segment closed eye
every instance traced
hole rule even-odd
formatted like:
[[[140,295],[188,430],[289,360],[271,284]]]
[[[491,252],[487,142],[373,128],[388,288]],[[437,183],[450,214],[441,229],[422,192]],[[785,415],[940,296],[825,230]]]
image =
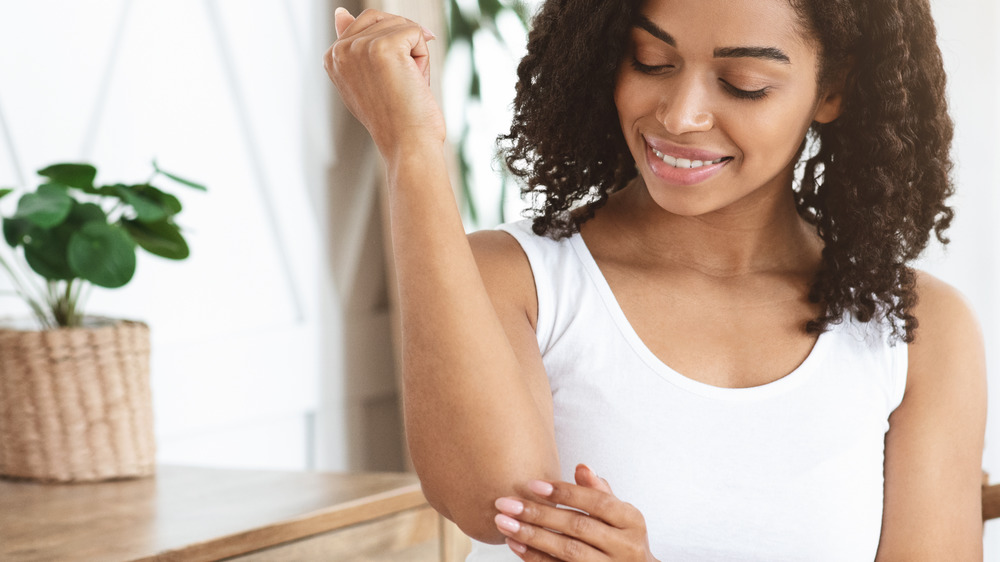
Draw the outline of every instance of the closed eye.
[[[751,100],[758,100],[766,97],[770,88],[766,87],[756,90],[746,90],[738,88],[720,78],[720,81],[727,92],[737,98]]]
[[[660,74],[674,67],[671,65],[647,65],[642,63],[637,59],[633,57],[631,63],[634,69],[645,74],[652,74],[650,75]]]

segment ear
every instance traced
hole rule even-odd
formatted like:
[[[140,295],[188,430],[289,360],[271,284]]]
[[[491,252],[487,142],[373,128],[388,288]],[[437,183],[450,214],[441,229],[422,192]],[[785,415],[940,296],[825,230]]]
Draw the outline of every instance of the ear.
[[[829,91],[822,96],[813,117],[813,121],[823,124],[829,123],[837,119],[842,114],[842,103],[843,95],[839,88],[835,90]]]
[[[841,114],[843,110],[843,96],[849,80],[848,70],[853,65],[847,64],[838,74],[834,80],[829,84],[825,92],[821,95],[815,111],[813,121],[823,124],[829,123],[837,119]]]

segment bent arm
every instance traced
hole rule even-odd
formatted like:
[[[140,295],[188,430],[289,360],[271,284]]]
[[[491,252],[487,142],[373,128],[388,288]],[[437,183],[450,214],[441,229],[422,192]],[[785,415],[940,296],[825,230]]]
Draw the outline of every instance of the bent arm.
[[[465,233],[446,171],[444,152],[444,120],[428,86],[430,67],[426,41],[431,37],[418,24],[393,15],[368,9],[355,19],[343,9],[336,12],[338,39],[325,55],[324,64],[348,108],[365,125],[385,159],[388,177],[390,227],[399,286],[402,327],[404,418],[409,449],[429,503],[476,539],[499,544],[504,539],[493,524],[495,498],[523,493],[523,486],[532,479],[558,477],[558,465],[547,382],[525,308],[524,291],[506,292],[504,283],[490,282],[501,290],[489,293]],[[487,251],[483,264],[496,262]]]
[[[492,301],[465,233],[447,177],[442,147],[415,149],[387,162],[390,188],[390,221],[399,286],[402,325],[404,414],[409,449],[429,502],[476,540],[500,544],[504,539],[493,524],[495,498],[524,493],[528,480],[559,477],[549,392],[533,330],[523,306],[500,287],[494,290]],[[504,257],[484,250],[481,260],[483,267],[501,273],[489,256]]]
[[[883,529],[876,559],[878,562],[956,560],[982,560],[981,472],[987,404],[985,364],[983,340],[974,316],[956,290],[926,274],[919,274],[917,287],[920,303],[913,312],[919,323],[915,341],[909,347],[909,364],[903,401],[890,417],[890,428],[886,437]]]

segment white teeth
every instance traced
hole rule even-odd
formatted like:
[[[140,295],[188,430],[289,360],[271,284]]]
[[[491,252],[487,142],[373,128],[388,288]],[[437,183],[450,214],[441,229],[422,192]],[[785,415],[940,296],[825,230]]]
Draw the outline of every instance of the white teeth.
[[[720,158],[716,160],[712,161],[691,160],[683,158],[677,158],[663,153],[655,149],[652,149],[655,155],[669,165],[678,168],[690,169],[702,167],[702,166],[716,164],[721,162],[726,158]]]

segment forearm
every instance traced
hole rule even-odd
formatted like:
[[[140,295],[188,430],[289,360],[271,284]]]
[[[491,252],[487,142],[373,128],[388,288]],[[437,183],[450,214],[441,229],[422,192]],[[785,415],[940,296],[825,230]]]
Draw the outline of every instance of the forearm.
[[[411,455],[429,501],[477,539],[500,543],[502,538],[492,521],[494,499],[522,491],[516,487],[534,478],[558,478],[558,464],[549,421],[544,418],[533,398],[518,361],[486,289],[465,234],[459,212],[449,184],[442,147],[413,150],[387,157],[390,203],[390,219],[399,289],[402,324],[404,407],[406,427]]]

